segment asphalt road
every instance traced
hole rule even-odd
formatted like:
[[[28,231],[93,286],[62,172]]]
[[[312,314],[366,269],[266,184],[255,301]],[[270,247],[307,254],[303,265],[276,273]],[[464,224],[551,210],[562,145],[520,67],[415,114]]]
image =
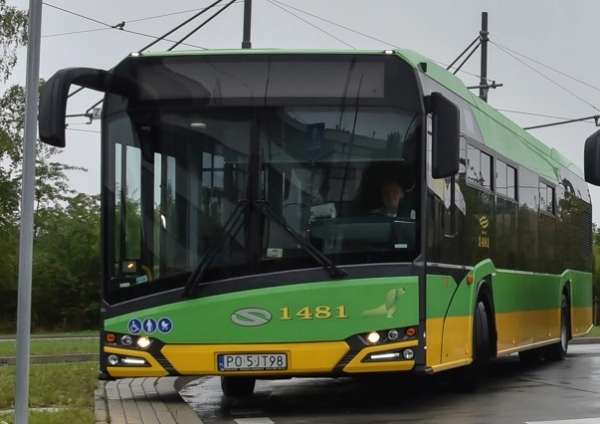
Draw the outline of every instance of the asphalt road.
[[[501,359],[494,364],[489,381],[475,394],[459,394],[435,381],[409,381],[397,379],[393,381],[358,381],[350,379],[304,379],[269,381],[259,381],[253,399],[233,401],[223,398],[219,378],[202,378],[191,383],[180,393],[205,424],[229,423],[244,424],[373,423],[514,424],[536,423],[587,424],[600,424],[600,344],[570,346],[568,358],[560,363],[547,363],[536,366],[524,366],[515,355]]]

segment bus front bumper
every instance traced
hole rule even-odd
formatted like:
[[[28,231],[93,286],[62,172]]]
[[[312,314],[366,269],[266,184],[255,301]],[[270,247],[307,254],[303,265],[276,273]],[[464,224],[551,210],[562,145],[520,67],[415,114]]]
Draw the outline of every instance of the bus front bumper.
[[[169,344],[145,351],[114,346],[104,346],[103,351],[105,371],[112,378],[155,377],[174,375],[202,375],[253,376],[261,378],[316,376],[320,375],[327,376],[384,372],[406,372],[414,370],[416,351],[419,347],[419,341],[417,339],[364,347],[352,346],[345,341],[298,343],[254,344],[193,345]],[[251,366],[257,362],[263,369],[253,370]],[[231,369],[227,370],[222,369],[227,360],[231,365]],[[235,361],[242,365],[243,370],[236,369]],[[269,368],[272,364],[276,369],[265,369],[265,365]]]

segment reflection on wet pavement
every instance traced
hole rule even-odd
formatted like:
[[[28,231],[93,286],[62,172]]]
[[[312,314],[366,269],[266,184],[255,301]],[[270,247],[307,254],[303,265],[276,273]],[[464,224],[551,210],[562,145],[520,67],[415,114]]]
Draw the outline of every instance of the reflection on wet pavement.
[[[444,384],[438,379],[419,379],[403,377],[369,378],[265,380],[257,382],[255,393],[251,399],[233,400],[222,397],[219,378],[202,378],[191,383],[180,393],[205,423],[392,423],[503,424],[599,417],[593,422],[600,422],[600,345],[576,345],[571,347],[568,358],[564,362],[525,366],[514,356],[500,359],[493,366],[489,381],[473,394],[453,393],[451,384]]]

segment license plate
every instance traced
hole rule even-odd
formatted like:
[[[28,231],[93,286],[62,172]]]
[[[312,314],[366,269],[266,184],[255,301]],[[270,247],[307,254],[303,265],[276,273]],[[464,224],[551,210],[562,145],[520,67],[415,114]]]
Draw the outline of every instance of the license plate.
[[[218,354],[218,367],[219,371],[255,371],[286,370],[288,366],[288,361],[287,354],[281,354]]]

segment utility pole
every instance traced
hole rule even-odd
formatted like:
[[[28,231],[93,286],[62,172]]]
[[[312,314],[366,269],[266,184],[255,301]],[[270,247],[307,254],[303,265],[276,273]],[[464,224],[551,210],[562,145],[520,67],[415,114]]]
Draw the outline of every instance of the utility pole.
[[[487,103],[488,92],[490,87],[487,81],[487,50],[489,38],[488,25],[488,16],[487,12],[482,12],[482,27],[480,32],[481,48],[481,53],[480,92],[479,97]]]
[[[15,423],[20,424],[27,424],[29,409],[29,381],[31,305],[33,242],[35,186],[35,164],[36,154],[39,78],[41,38],[42,0],[30,0],[29,4],[27,57],[25,119],[22,188],[20,245],[18,287],[16,380],[15,401]]]
[[[243,36],[242,49],[251,49],[251,31],[252,9],[252,0],[244,0],[244,19]]]

